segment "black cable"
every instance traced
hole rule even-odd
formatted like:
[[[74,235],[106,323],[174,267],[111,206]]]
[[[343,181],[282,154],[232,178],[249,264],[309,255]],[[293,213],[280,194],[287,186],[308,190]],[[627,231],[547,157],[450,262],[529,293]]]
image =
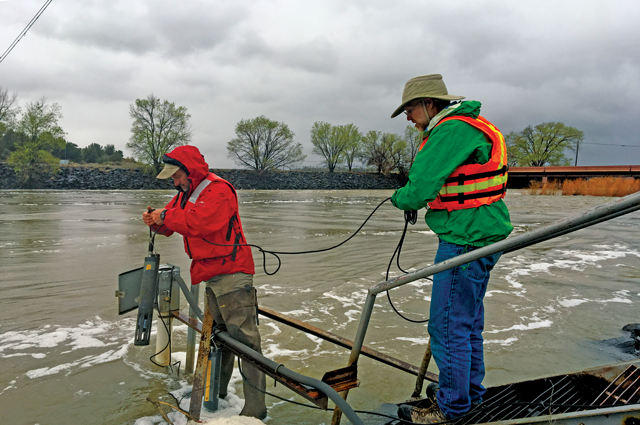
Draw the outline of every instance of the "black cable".
[[[254,389],[262,393],[281,400],[286,402],[304,407],[311,408],[317,410],[335,411],[335,409],[331,408],[323,409],[319,407],[287,399],[258,388],[251,383],[246,377],[243,372],[241,366],[240,361],[238,361],[238,368],[244,382]],[[402,420],[395,416],[385,414],[377,412],[368,411],[360,410],[354,410],[355,413],[359,413],[380,416],[395,420]],[[411,421],[406,423],[412,423]]]
[[[203,238],[204,241],[214,246],[233,247],[238,247],[245,246],[257,248],[263,255],[263,269],[266,275],[273,275],[277,273],[281,266],[282,262],[279,255],[296,255],[325,252],[340,247],[357,235],[360,231],[374,214],[383,204],[391,199],[390,197],[380,202],[355,232],[346,239],[338,244],[331,247],[315,250],[293,252],[279,251],[274,251],[266,250],[259,246],[254,244],[219,244],[211,242]],[[269,273],[266,268],[266,253],[273,255],[278,261],[278,265],[275,271]]]
[[[397,265],[399,270],[406,274],[409,273],[401,268],[400,261],[400,256],[407,229],[409,224],[415,224],[417,221],[417,211],[413,210],[411,211],[405,211],[404,218],[405,222],[403,232],[396,248],[390,260],[386,273],[386,280],[389,280],[389,275],[391,266],[395,257],[397,261]],[[389,303],[395,313],[405,320],[414,323],[427,323],[429,319],[414,320],[407,317],[400,313],[394,305],[391,299],[389,289],[386,293]],[[425,278],[428,280],[433,281],[432,278]]]
[[[170,347],[171,343],[171,333],[168,328],[160,312],[157,300],[156,299],[155,306],[156,310],[158,314],[158,318],[163,324],[168,336],[168,341],[164,348],[158,352],[152,355],[149,359],[156,366],[164,368],[165,366],[158,363],[153,359],[161,354]],[[169,292],[171,295],[172,291],[173,277],[173,272],[175,267],[172,267],[171,272],[171,278],[169,288]],[[170,362],[169,366],[173,367],[177,365],[178,367],[178,377],[179,375],[181,361],[178,361],[172,364]]]
[[[3,61],[18,43],[26,34],[28,31],[39,18],[52,1],[53,0],[47,0],[41,8],[21,32],[7,49],[0,57],[0,63],[4,62]]]

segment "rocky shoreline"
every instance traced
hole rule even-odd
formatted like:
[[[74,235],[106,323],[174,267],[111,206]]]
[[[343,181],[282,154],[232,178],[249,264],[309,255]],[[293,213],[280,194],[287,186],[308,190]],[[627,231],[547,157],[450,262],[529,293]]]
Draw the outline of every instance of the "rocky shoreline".
[[[211,171],[230,182],[238,189],[279,190],[323,190],[346,189],[397,189],[405,183],[398,175],[387,176],[365,172],[339,172],[273,171],[260,174],[249,170],[230,169],[226,170],[212,169]],[[38,189],[71,190],[131,190],[174,189],[171,180],[158,180],[139,169],[116,168],[112,167],[95,168],[69,166],[63,167],[55,174],[44,174],[35,182],[34,187]],[[0,189],[27,189],[26,185],[20,182],[12,168],[6,164],[0,162]]]

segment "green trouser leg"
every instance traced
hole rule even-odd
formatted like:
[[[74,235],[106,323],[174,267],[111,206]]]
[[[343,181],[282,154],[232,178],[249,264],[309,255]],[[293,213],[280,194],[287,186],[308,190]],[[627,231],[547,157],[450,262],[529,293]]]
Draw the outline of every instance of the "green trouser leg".
[[[257,324],[257,303],[256,292],[251,283],[246,281],[251,275],[236,274],[222,276],[214,282],[210,281],[207,286],[211,287],[215,295],[217,306],[214,310],[214,319],[217,324],[224,324],[230,336],[261,354],[260,336]],[[266,383],[264,374],[251,364],[242,362],[242,371],[244,375],[243,386],[245,405],[240,415],[262,418],[266,416],[265,391]],[[225,393],[232,374],[234,355],[224,349],[222,358],[221,379],[221,393]],[[231,278],[239,275],[244,278],[239,281]],[[240,282],[244,283],[239,290],[238,287]]]

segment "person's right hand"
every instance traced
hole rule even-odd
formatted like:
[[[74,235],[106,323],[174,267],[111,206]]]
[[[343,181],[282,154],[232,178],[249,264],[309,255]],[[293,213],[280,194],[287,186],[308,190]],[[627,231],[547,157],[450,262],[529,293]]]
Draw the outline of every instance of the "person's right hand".
[[[146,225],[150,226],[154,224],[154,220],[151,214],[151,213],[154,209],[152,207],[148,206],[147,209],[147,211],[143,213],[143,220]]]

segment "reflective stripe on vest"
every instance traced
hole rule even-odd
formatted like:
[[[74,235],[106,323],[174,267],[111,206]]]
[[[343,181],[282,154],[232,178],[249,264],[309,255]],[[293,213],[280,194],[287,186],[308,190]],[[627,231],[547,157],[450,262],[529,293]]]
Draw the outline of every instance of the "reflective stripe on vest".
[[[207,178],[206,178],[200,182],[200,183],[193,192],[188,200],[188,202],[195,204],[201,192],[213,181],[208,179],[211,176],[207,176]]]
[[[492,145],[490,160],[483,164],[469,164],[458,166],[446,180],[435,201],[428,204],[433,209],[446,209],[450,211],[454,210],[472,208],[490,204],[504,197],[506,192],[506,184],[508,176],[506,149],[504,138],[498,129],[484,118],[480,116],[476,119],[462,116],[444,118],[438,125],[449,120],[457,120],[465,122],[483,132]],[[426,138],[420,148],[426,144]]]

